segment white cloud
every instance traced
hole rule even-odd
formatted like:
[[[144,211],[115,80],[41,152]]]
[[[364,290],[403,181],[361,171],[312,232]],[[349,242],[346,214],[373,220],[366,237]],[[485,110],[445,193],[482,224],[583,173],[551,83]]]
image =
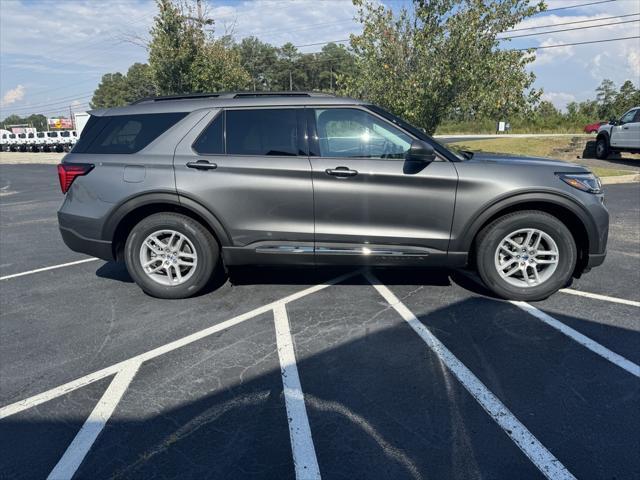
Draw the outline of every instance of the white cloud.
[[[23,99],[25,95],[25,87],[22,85],[17,85],[16,87],[7,91],[2,98],[0,105],[3,107],[5,107]]]
[[[575,94],[566,92],[543,92],[542,99],[552,102],[557,108],[564,109],[568,103],[576,100]]]

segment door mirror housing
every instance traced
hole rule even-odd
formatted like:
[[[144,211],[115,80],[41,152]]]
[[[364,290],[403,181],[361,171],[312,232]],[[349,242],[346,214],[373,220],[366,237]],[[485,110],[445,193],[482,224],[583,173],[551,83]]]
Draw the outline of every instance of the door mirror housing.
[[[424,141],[416,139],[412,142],[410,147],[406,154],[406,160],[417,161],[428,163],[436,160],[436,156],[434,148],[428,143]]]
[[[610,119],[609,122],[610,125],[614,125],[614,126],[618,123],[616,119]]]

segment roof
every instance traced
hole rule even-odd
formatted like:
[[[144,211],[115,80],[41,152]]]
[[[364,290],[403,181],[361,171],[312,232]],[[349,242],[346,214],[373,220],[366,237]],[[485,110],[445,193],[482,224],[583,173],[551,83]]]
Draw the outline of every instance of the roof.
[[[346,97],[341,97],[321,92],[246,92],[239,92],[203,93],[143,98],[127,106],[89,111],[92,115],[103,116],[168,112],[191,112],[196,110],[208,108],[239,107],[326,105],[347,105],[362,104],[366,102]]]

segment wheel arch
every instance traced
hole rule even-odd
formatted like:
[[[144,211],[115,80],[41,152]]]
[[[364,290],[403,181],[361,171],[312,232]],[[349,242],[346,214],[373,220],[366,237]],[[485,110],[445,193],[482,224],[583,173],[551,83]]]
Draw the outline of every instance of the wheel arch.
[[[513,212],[529,210],[537,210],[553,215],[565,224],[572,234],[578,250],[578,261],[576,265],[575,275],[580,275],[586,266],[590,252],[596,249],[598,239],[597,230],[594,222],[584,210],[575,202],[562,196],[550,194],[531,193],[508,198],[493,204],[477,215],[467,227],[456,250],[469,252],[469,258],[474,262],[476,240],[481,230],[498,218]]]
[[[142,219],[155,213],[166,212],[174,212],[183,214],[197,221],[210,231],[218,243],[220,247],[231,245],[230,237],[222,224],[212,212],[194,200],[174,193],[159,192],[143,194],[127,200],[114,210],[105,223],[102,237],[112,241],[113,256],[117,260],[121,260],[127,236],[132,228]]]

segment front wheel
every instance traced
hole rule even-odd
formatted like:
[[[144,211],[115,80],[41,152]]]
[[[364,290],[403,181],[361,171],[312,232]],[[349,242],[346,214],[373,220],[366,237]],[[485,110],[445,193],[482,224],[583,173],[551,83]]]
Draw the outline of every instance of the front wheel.
[[[569,283],[575,267],[577,258],[577,249],[571,231],[557,218],[542,211],[523,211],[509,214],[499,218],[483,229],[477,238],[477,263],[478,271],[486,286],[501,298],[527,301],[544,299]]]
[[[219,260],[219,247],[213,235],[203,226],[191,218],[181,214],[167,212],[154,214],[144,219],[133,228],[127,239],[125,246],[125,259],[128,271],[137,284],[148,294],[155,297],[170,299],[186,298],[197,294],[207,285]]]
[[[609,155],[609,144],[607,138],[603,137],[596,140],[596,157],[599,159],[607,159]]]

